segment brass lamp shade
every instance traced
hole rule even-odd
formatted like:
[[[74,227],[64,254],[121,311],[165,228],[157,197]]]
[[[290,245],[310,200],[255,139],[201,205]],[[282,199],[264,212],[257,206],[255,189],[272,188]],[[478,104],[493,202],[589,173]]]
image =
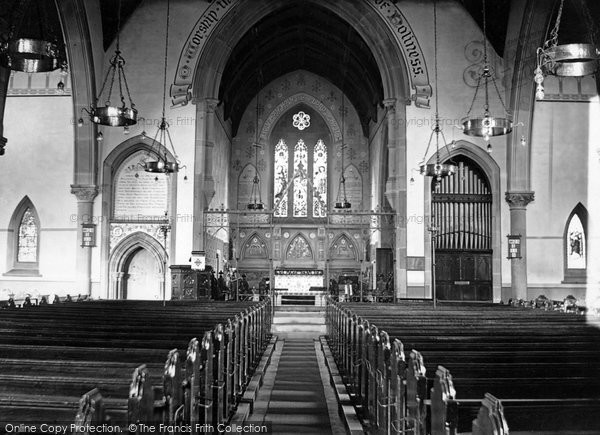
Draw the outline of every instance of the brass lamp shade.
[[[351,203],[347,201],[342,201],[344,202],[336,202],[334,208],[339,209],[347,209],[351,208]]]
[[[91,119],[94,123],[113,127],[128,126],[136,124],[138,111],[134,108],[107,106],[99,107],[92,109],[91,115]]]
[[[456,166],[451,164],[431,163],[433,164],[426,164],[420,166],[420,173],[423,175],[433,177],[442,177],[449,176],[454,174],[456,170]]]
[[[575,43],[571,44],[558,45],[551,47],[543,52],[545,58],[548,63],[548,68],[549,72],[558,76],[573,77],[579,77],[594,74],[598,68],[598,61],[600,58],[600,49],[592,44],[582,43]]]
[[[177,162],[171,162],[160,160],[150,161],[145,162],[144,169],[146,172],[157,173],[172,173],[177,172],[179,168]]]
[[[26,38],[20,38],[8,41],[1,50],[0,63],[4,66],[12,70],[30,73],[50,72],[59,68],[61,64],[60,53],[57,44],[43,40]]]
[[[463,132],[468,135],[480,137],[505,135],[511,132],[513,128],[512,120],[508,118],[501,118],[489,116],[485,117],[471,118],[467,118],[462,120]]]

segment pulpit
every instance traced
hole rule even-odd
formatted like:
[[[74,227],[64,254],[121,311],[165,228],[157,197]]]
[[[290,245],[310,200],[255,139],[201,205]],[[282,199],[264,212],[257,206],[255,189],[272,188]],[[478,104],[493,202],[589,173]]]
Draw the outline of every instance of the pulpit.
[[[170,267],[171,271],[172,293],[171,300],[203,300],[210,299],[211,295],[211,273],[207,271],[201,271],[192,269],[190,265],[174,265]]]

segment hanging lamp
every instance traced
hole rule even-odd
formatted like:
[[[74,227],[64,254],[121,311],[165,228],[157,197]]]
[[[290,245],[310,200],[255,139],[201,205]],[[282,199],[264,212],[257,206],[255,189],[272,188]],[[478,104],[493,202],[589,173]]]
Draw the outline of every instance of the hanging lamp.
[[[491,153],[492,149],[490,142],[490,137],[509,134],[513,128],[513,123],[512,118],[507,109],[498,88],[495,78],[488,61],[487,48],[486,7],[486,0],[482,0],[483,6],[483,28],[484,50],[484,65],[481,73],[478,79],[476,88],[471,105],[466,115],[461,121],[463,127],[463,131],[466,135],[478,137],[483,137],[487,144],[487,151]],[[489,96],[489,91],[490,81],[504,110],[504,117],[494,117],[490,111]],[[483,112],[482,116],[471,117],[471,113],[476,102],[479,91],[483,86],[484,96]]]
[[[348,201],[346,191],[346,182],[344,174],[345,170],[344,161],[344,151],[346,146],[344,142],[345,122],[345,95],[342,89],[342,98],[341,115],[342,119],[341,134],[341,172],[336,201],[334,207],[336,209],[347,209],[351,208],[351,203]]]
[[[575,43],[559,45],[558,40],[558,36],[564,5],[564,0],[561,0],[558,11],[556,20],[549,39],[544,42],[543,46],[537,49],[537,66],[534,72],[534,80],[536,84],[536,99],[540,100],[544,99],[545,95],[543,84],[545,75],[553,75],[565,77],[580,77],[594,74],[598,69],[600,61],[600,48],[592,43]]]
[[[170,7],[170,0],[167,0],[166,22],[164,68],[163,87],[162,110],[161,120],[153,139],[153,147],[156,146],[156,149],[151,149],[158,159],[154,160],[149,160],[144,163],[145,172],[170,174],[178,171],[180,167],[180,163],[173,145],[169,129],[169,125],[166,120],[165,115],[166,93],[166,84],[168,60],[169,29]],[[169,161],[166,144],[168,143],[175,159],[174,161]],[[161,143],[163,146],[163,150],[161,153]]]
[[[0,42],[0,65],[12,70],[30,73],[50,72],[60,68],[66,69],[66,57],[62,38],[57,38],[60,31],[49,27],[50,13],[47,8],[52,6],[53,2],[22,0],[18,0],[13,13],[7,38]]]
[[[259,92],[256,97],[255,132],[255,141],[253,145],[255,148],[255,174],[253,179],[251,195],[250,201],[247,206],[248,209],[253,210],[260,210],[264,209],[264,205],[262,201],[261,193],[261,189],[260,178],[258,170],[258,158],[259,150],[261,147],[259,143],[258,129],[259,123]],[[260,79],[259,81],[259,90],[260,88]],[[259,75],[260,78],[260,72]]]
[[[120,30],[121,8],[121,0],[119,0],[117,23],[116,46],[115,52],[109,62],[109,67],[104,79],[99,93],[95,101],[89,109],[81,109],[89,115],[92,122],[96,124],[114,127],[125,127],[125,133],[128,133],[128,126],[137,124],[137,116],[138,112],[132,100],[124,70],[125,60],[120,49]],[[121,102],[120,106],[113,105],[111,99],[115,82],[115,78],[117,79],[119,98]],[[104,106],[99,107],[98,104],[104,98]],[[78,124],[83,126],[83,119],[80,118]],[[129,106],[128,108],[125,96],[128,100]],[[100,132],[98,139],[101,140]]]
[[[447,147],[445,137],[440,127],[439,108],[438,78],[437,51],[437,0],[434,0],[433,4],[434,14],[434,53],[435,107],[435,122],[422,162],[420,166],[420,173],[425,176],[434,177],[436,189],[438,188],[443,177],[452,176],[456,170],[456,166],[450,163],[442,163],[440,159],[440,153],[439,140],[441,135],[444,143],[444,147]],[[436,156],[435,163],[427,164],[424,163],[433,139],[435,134]]]

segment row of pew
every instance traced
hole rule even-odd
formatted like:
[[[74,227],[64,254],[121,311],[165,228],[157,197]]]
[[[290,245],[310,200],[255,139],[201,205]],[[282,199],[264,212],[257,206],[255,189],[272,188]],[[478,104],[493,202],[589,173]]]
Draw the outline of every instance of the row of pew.
[[[327,326],[331,349],[364,420],[380,433],[452,434],[471,431],[475,433],[509,433],[503,427],[510,426],[511,430],[548,432],[569,430],[575,433],[595,430],[600,427],[600,324],[593,324],[583,316],[568,315],[564,313],[488,304],[468,305],[438,305],[437,310],[429,303],[412,301],[394,305],[340,303],[329,299],[327,307]],[[495,428],[496,432],[477,432],[472,425],[475,418],[481,424]],[[483,419],[477,419],[482,413],[488,416]]]
[[[272,312],[270,300],[258,303],[244,302],[169,302],[165,307],[161,302],[141,301],[91,301],[0,310],[0,424],[62,424],[72,422],[83,424],[110,424],[126,427],[130,424],[217,424],[227,422],[233,413],[269,340]]]

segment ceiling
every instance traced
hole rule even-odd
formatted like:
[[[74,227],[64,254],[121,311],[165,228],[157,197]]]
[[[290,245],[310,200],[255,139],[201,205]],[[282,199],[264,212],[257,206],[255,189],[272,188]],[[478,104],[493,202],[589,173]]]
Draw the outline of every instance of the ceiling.
[[[383,88],[379,71],[375,59],[364,41],[348,23],[326,9],[316,5],[306,8],[302,1],[287,1],[285,7],[263,19],[241,39],[232,52],[223,73],[219,97],[224,104],[226,119],[231,118],[235,134],[241,117],[248,104],[262,87],[282,75],[300,69],[308,70],[327,79],[343,91],[357,110],[366,132],[369,121],[376,117],[376,105],[383,99]]]

